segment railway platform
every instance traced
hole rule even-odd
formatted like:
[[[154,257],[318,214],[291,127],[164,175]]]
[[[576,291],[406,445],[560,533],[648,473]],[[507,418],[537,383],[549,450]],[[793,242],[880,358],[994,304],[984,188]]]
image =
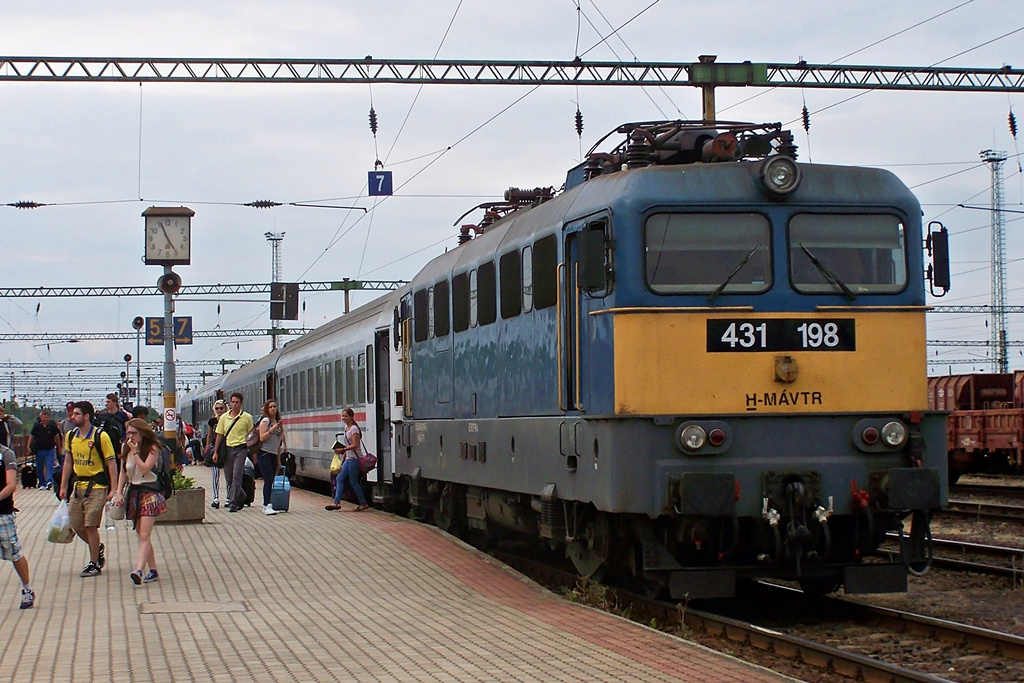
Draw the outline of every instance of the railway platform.
[[[186,472],[207,488],[207,517],[202,524],[157,524],[154,537],[160,581],[136,586],[129,577],[138,544],[127,522],[99,531],[106,548],[106,565],[100,577],[83,578],[78,575],[88,558],[84,542],[55,546],[44,539],[57,500],[50,491],[17,489],[18,531],[30,563],[37,602],[32,610],[19,610],[20,584],[8,561],[0,569],[0,668],[4,679],[17,682],[106,680],[121,683],[148,681],[623,681],[752,682],[793,680],[691,643],[558,598],[502,564],[435,529],[377,511],[324,511],[325,496],[293,488],[290,512],[265,517],[257,502],[239,513],[209,509],[209,469],[194,466]]]

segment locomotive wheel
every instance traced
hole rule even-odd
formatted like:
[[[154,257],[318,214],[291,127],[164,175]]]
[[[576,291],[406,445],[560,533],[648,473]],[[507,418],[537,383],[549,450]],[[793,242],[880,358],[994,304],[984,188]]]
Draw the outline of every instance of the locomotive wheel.
[[[433,518],[437,527],[452,535],[460,538],[464,537],[466,531],[465,516],[465,494],[454,485],[448,484],[443,489],[432,509]]]
[[[573,563],[580,575],[587,578],[601,579],[609,556],[610,540],[610,530],[607,516],[602,513],[596,513],[580,526],[577,532],[576,540],[566,544],[566,554]]]

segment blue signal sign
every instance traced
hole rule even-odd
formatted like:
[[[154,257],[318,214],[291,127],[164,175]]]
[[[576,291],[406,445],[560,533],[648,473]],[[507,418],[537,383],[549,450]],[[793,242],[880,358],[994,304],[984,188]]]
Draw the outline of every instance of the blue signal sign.
[[[375,170],[368,173],[368,192],[369,196],[391,196],[393,187],[391,171]]]

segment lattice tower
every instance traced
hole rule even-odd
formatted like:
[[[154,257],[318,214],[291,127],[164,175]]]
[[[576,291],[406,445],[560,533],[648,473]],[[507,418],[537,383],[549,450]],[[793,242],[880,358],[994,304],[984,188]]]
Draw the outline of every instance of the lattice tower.
[[[990,334],[993,372],[1002,373],[1008,372],[1008,364],[1006,336],[1005,285],[1005,230],[1003,216],[1002,166],[1008,157],[1005,151],[983,150],[980,154],[981,159],[990,165],[991,180],[991,303]]]
[[[282,263],[281,250],[281,244],[285,234],[284,232],[278,233],[266,232],[265,236],[272,246],[272,282],[281,282]],[[271,334],[272,347],[271,351],[277,350],[277,344],[278,334]],[[272,328],[278,328],[280,321],[272,319],[271,324]]]

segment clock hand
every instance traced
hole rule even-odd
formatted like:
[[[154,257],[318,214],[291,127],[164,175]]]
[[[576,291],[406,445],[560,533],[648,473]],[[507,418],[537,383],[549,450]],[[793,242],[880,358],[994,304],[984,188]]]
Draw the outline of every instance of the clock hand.
[[[168,246],[172,245],[171,244],[171,239],[168,234],[163,224],[161,222],[160,226],[163,233],[167,241]]]

